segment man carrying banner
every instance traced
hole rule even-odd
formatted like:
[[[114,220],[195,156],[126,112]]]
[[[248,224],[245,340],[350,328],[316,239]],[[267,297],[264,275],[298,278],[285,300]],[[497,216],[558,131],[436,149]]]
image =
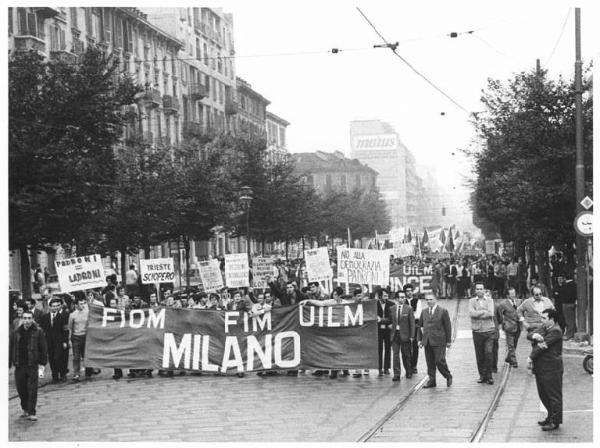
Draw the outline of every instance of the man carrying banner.
[[[412,366],[411,355],[412,343],[415,337],[415,322],[413,310],[406,300],[406,297],[400,297],[400,303],[392,307],[390,313],[392,318],[390,339],[392,343],[393,361],[393,365],[394,375],[392,381],[400,381],[401,371],[400,355],[401,355],[407,379],[412,378]]]
[[[437,304],[437,299],[431,295],[427,297],[427,306],[421,313],[419,320],[422,331],[422,336],[420,336],[419,346],[424,348],[428,372],[429,380],[422,388],[431,388],[436,387],[436,368],[446,379],[447,387],[451,386],[453,378],[446,362],[446,350],[451,346],[451,324],[448,311]]]

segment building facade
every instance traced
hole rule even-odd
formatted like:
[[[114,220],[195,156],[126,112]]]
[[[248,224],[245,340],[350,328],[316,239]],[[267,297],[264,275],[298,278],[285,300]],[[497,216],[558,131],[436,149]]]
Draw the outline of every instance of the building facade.
[[[377,185],[387,205],[393,228],[414,227],[421,225],[419,211],[423,189],[422,181],[417,174],[415,158],[409,149],[402,143],[396,130],[388,123],[378,120],[357,120],[350,123],[351,156],[378,172]]]
[[[360,189],[367,190],[373,188],[376,184],[376,180],[378,175],[376,171],[354,159],[348,159],[339,151],[328,153],[322,151],[318,151],[314,153],[297,153],[291,155],[295,163],[295,170],[296,174],[304,176],[307,184],[312,186],[318,193],[323,194],[336,190],[350,192],[356,189]]]
[[[239,105],[236,126],[236,132],[241,135],[248,135],[262,138],[266,137],[266,118],[267,113],[266,109],[270,102],[253,88],[248,82],[237,76],[236,83],[237,96]]]
[[[267,111],[266,116],[266,126],[267,148],[269,156],[272,161],[285,159],[288,155],[288,152],[286,142],[286,135],[287,127],[290,123],[287,121],[271,112]]]

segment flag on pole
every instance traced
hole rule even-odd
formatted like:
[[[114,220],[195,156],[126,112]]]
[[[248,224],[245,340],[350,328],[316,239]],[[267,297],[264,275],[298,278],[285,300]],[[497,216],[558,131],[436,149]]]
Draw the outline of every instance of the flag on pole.
[[[424,248],[428,247],[429,239],[428,233],[426,228],[424,228],[424,231],[423,236],[421,241],[423,248]]]
[[[409,227],[408,232],[406,239],[406,242],[410,242],[412,241],[412,237],[411,230]]]
[[[416,256],[420,259],[422,256],[421,249],[419,241],[419,239],[418,235],[415,236],[416,240]]]
[[[446,248],[447,252],[454,252],[454,243],[452,235],[452,233],[450,233],[447,240],[446,244]]]
[[[442,229],[440,234],[439,238],[443,245],[445,245],[446,241],[446,237],[444,229]],[[442,246],[442,250],[443,252],[443,247],[445,246]]]

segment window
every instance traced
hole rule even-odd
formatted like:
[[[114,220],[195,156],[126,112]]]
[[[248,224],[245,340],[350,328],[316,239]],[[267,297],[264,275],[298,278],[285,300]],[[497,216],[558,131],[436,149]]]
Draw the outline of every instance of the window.
[[[279,143],[280,147],[285,148],[286,144],[285,137],[285,128],[279,128]]]
[[[101,39],[102,35],[102,19],[100,13],[97,8],[94,8],[92,12],[92,31],[91,35],[95,38],[99,40]]]
[[[8,19],[9,35],[12,35],[13,33],[13,9],[14,8],[10,7],[8,9]]]
[[[196,59],[200,61],[201,59],[201,50],[200,39],[198,38],[196,38]]]
[[[331,190],[332,183],[332,179],[331,174],[326,174],[325,188],[327,192]]]
[[[43,22],[40,21],[35,13],[30,13],[24,8],[17,8],[17,16],[19,27],[19,34],[24,35],[33,36],[42,39],[44,38],[43,29]]]
[[[219,55],[217,58],[217,62],[218,72],[221,73],[223,72],[223,64],[221,56]]]
[[[219,82],[218,81],[219,87],[219,103],[222,104],[224,103],[224,94],[223,83]]]
[[[65,38],[65,31],[60,28],[57,24],[50,25],[50,51],[60,51],[66,49]]]
[[[75,7],[69,7],[71,26],[74,28],[78,28],[77,8]]]
[[[217,83],[216,79],[212,78],[211,77],[212,85],[210,89],[211,91],[212,89],[213,96],[212,94],[212,99],[215,101],[217,101]]]
[[[203,45],[204,63],[207,67],[209,65],[208,56],[208,52],[207,45],[205,42]]]

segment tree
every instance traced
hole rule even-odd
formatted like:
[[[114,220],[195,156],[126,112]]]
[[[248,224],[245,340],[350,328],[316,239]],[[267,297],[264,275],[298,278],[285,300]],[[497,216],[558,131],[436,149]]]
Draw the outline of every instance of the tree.
[[[521,239],[532,245],[546,258],[548,248],[554,245],[572,249],[575,238],[572,224],[575,208],[575,131],[574,84],[561,78],[555,81],[547,78],[547,71],[520,73],[506,83],[489,79],[487,89],[481,98],[486,110],[474,116],[474,125],[483,143],[482,149],[467,152],[473,157],[477,177],[475,182],[474,211],[480,218],[494,225],[505,240]],[[592,116],[591,77],[584,84],[584,140],[586,164],[586,179],[592,179]],[[591,194],[591,182],[586,187]]]
[[[46,61],[37,52],[14,52],[9,63],[9,247],[21,251],[24,296],[30,295],[28,250],[47,249],[56,244],[76,244],[81,247],[94,240],[98,231],[98,221],[108,208],[114,183],[114,165],[113,147],[119,140],[122,122],[121,106],[132,103],[137,90],[127,77],[115,84],[119,62],[91,46],[76,64],[59,61]]]

